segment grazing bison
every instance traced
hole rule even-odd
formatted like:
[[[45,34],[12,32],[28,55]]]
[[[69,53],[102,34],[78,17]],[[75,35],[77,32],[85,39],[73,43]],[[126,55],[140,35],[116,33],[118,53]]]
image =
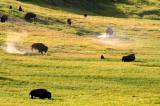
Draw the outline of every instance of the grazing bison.
[[[7,21],[8,20],[8,16],[6,15],[4,15],[1,17],[1,21],[2,23]]]
[[[51,99],[51,95],[52,96],[50,92],[45,89],[36,89],[32,90],[29,94],[31,97],[32,100],[34,97],[39,97],[41,99],[45,99],[46,98]]]
[[[135,54],[130,54],[126,56],[123,56],[122,59],[123,62],[128,62],[135,61],[136,57],[135,59]]]
[[[67,23],[70,27],[72,25],[72,21],[69,17],[69,19],[67,19]]]
[[[18,9],[19,11],[23,11],[22,7],[20,5]]]
[[[35,14],[31,12],[27,13],[26,12],[25,19],[25,20],[31,22],[35,20],[36,18],[36,14]]]
[[[101,55],[101,59],[105,59],[104,55]]]
[[[33,49],[35,49],[39,51],[39,53],[43,54],[44,51],[46,53],[48,51],[48,47],[46,46],[42,43],[34,43],[34,45],[33,43],[31,47],[33,51]]]

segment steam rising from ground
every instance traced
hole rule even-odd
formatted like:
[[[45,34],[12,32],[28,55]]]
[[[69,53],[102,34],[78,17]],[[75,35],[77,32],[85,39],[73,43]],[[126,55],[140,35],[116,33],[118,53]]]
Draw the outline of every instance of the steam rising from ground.
[[[6,45],[5,49],[7,53],[16,54],[24,54],[27,52],[23,49],[22,48],[21,50],[19,45],[23,42],[20,41],[25,37],[27,37],[27,33],[25,32],[19,33],[10,31],[10,32],[7,33]]]

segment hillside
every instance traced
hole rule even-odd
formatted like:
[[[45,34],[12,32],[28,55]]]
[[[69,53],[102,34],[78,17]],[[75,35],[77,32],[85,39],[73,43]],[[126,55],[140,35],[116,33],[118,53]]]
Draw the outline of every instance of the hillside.
[[[37,4],[43,6],[50,5],[51,7],[54,6],[64,8],[64,10],[68,10],[69,11],[78,13],[79,11],[80,10],[81,10],[80,14],[83,12],[89,12],[94,13],[91,15],[99,15],[115,17],[126,17],[139,18],[156,19],[160,19],[160,1],[158,0],[77,0],[73,1],[69,0],[37,0],[39,1],[33,0],[23,0],[24,2],[28,2]],[[72,10],[75,8],[77,10]]]
[[[156,106],[160,105],[160,45],[160,23],[158,19],[147,18],[138,14],[143,12],[150,15],[152,10],[156,10],[153,15],[157,15],[157,11],[159,8],[158,0],[149,0],[152,2],[137,2],[137,6],[134,2],[114,2],[107,0],[95,0],[96,4],[96,11],[89,10],[78,3],[79,0],[75,2],[74,7],[68,6],[68,2],[62,2],[65,4],[55,5],[43,0],[26,0],[28,1],[20,0],[0,0],[0,16],[6,14],[9,19],[4,23],[0,23],[0,102],[0,106],[54,106],[133,106]],[[52,93],[52,100],[38,98],[32,99],[29,93],[32,89],[36,89],[38,88],[42,88],[46,89]],[[32,52],[31,45],[34,43],[43,43],[49,48],[47,53],[41,54],[34,50]],[[27,12],[32,12],[37,15],[37,19],[32,22],[25,21],[24,17]],[[136,60],[132,62],[122,62],[122,57],[135,52]],[[114,33],[112,38],[105,34],[106,27],[111,27]],[[66,19],[71,18],[73,23],[71,26],[66,25]],[[18,6],[22,6],[24,12],[18,10]],[[84,12],[89,14],[87,18],[83,17]],[[104,55],[105,59],[99,59],[102,54]],[[12,5],[13,9],[9,9],[10,5]],[[61,0],[54,0],[60,2]],[[103,37],[105,35],[108,37]]]

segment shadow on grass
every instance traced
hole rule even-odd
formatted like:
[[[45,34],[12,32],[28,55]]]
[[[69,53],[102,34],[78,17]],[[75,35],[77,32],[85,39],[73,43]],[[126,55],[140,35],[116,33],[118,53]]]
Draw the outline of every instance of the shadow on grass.
[[[3,80],[14,81],[13,79],[5,77],[0,77],[0,80]]]
[[[85,13],[89,13],[89,15],[97,16],[98,15],[102,16],[117,17],[123,18],[126,17],[125,13],[124,13],[119,9],[118,9],[114,3],[109,1],[109,2],[105,3],[107,2],[101,2],[93,0],[92,1],[88,0],[77,0],[73,1],[69,0],[52,0],[46,1],[40,0],[36,1],[38,0],[22,0],[21,2],[31,3],[33,4],[47,8],[58,10],[68,11],[69,12],[78,14],[83,15]]]
[[[147,10],[143,11],[140,13],[138,14],[142,17],[146,15],[155,15],[160,16],[160,9],[154,9],[152,10]]]
[[[50,100],[57,101],[63,101],[65,100],[60,97],[56,97]]]

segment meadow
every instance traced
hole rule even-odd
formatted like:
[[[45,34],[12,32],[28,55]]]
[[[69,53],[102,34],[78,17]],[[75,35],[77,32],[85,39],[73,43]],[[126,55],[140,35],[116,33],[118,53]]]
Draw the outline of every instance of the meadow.
[[[25,3],[9,0],[0,0],[1,5],[0,12],[10,14],[11,20],[5,23],[0,23],[0,87],[0,106],[77,106],[160,106],[160,41],[160,21],[158,20],[139,19],[131,18],[120,18],[100,16],[92,15],[85,19],[81,14],[75,14],[77,13],[62,10],[56,7],[50,8],[43,7],[35,4]],[[52,92],[52,100],[44,99],[31,99],[28,93],[32,90],[37,88],[44,88]],[[14,54],[6,53],[6,40],[8,37],[8,33],[15,33],[10,35],[10,39],[13,41],[18,36],[20,36],[16,43],[16,46],[27,52],[24,54]],[[31,44],[36,42],[41,42],[45,44],[49,47],[48,53],[43,55],[31,52]],[[97,34],[103,33],[107,26],[111,26],[116,33],[116,39],[98,39]],[[28,23],[23,20],[23,15],[30,11],[36,13],[40,19],[37,23]],[[122,56],[130,53],[136,53],[136,62],[124,62],[121,61]],[[9,10],[8,7],[11,2],[14,7],[14,9],[20,5],[24,8],[25,12],[18,12],[18,10]],[[73,26],[69,27],[65,24],[66,18],[73,18]],[[102,53],[106,58],[104,61],[99,58]]]

